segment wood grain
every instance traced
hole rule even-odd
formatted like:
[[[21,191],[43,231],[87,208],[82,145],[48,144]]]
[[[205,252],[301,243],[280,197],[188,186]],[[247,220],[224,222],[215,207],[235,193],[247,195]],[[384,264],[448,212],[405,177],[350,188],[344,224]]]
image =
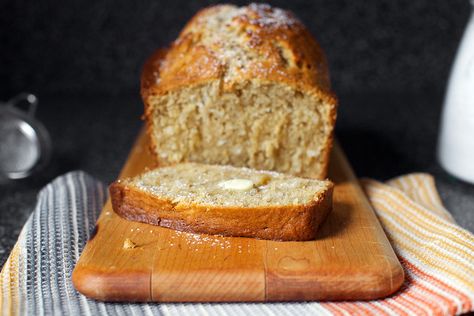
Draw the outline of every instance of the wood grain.
[[[285,242],[191,234],[122,219],[111,210],[110,200],[106,203],[98,220],[96,228],[85,248],[75,268],[72,277],[76,290],[94,299],[113,301],[207,302],[306,300],[348,300],[380,298],[392,294],[401,286],[404,277],[403,270],[355,177],[340,147],[336,144],[332,154],[329,178],[335,182],[334,209],[322,227],[317,240],[305,242]],[[154,161],[149,152],[147,139],[142,131],[119,177],[133,176],[152,166]],[[136,248],[126,249],[122,246],[127,238],[136,244]]]

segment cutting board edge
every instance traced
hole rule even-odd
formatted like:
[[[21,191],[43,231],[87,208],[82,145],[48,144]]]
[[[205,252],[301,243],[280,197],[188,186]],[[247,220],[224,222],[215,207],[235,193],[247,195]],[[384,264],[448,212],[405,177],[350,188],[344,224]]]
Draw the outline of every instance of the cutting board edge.
[[[304,301],[359,300],[370,300],[388,297],[397,291],[404,282],[404,273],[401,265],[393,264],[392,273],[388,279],[385,273],[380,274],[368,273],[360,278],[369,278],[371,281],[353,279],[335,285],[333,281],[324,282],[315,278],[302,280],[301,275],[295,278],[281,277],[275,277],[270,274],[265,275],[266,287],[264,296],[260,297],[249,295],[244,291],[236,292],[229,296],[228,291],[214,293],[215,299],[198,298],[194,299],[163,299],[158,295],[152,295],[150,287],[143,288],[132,293],[125,291],[117,291],[117,285],[122,284],[126,290],[130,288],[130,279],[134,279],[136,284],[141,284],[136,275],[123,275],[117,276],[112,273],[105,273],[77,266],[72,275],[74,287],[85,296],[98,300],[106,301],[165,302],[163,303],[184,302],[270,302],[295,301]],[[355,296],[353,289],[358,288],[362,289],[361,285],[369,282],[376,286],[366,291],[358,291]],[[140,278],[147,280],[151,278],[151,274],[145,274]],[[182,297],[180,293],[174,293],[174,297]],[[288,284],[292,284],[291,291],[288,291]],[[163,292],[158,289],[153,289],[153,292]],[[109,290],[114,287],[115,295]],[[285,289],[279,292],[278,289]],[[319,290],[324,287],[324,291]],[[225,297],[224,301],[221,297]]]
[[[87,297],[97,300],[104,301],[151,301],[151,293],[150,286],[151,272],[135,272],[128,274],[108,272],[101,271],[77,265],[72,272],[72,282],[76,290]],[[130,293],[129,288],[135,288],[138,289]]]
[[[270,272],[266,272],[266,297],[265,301],[286,301],[319,300],[323,301],[334,300],[370,300],[384,298],[389,296],[399,290],[405,280],[405,273],[400,262],[392,260],[387,256],[386,264],[380,266],[378,270],[373,270],[369,271],[362,267],[357,267],[351,271],[351,278],[335,284],[332,276],[328,281],[322,280],[321,275],[327,274],[334,276],[330,269],[319,269],[309,270],[304,273],[298,272],[293,275]],[[366,291],[363,285],[372,284],[371,288]],[[356,296],[354,291],[355,287],[359,289]],[[287,291],[290,284],[291,291]]]

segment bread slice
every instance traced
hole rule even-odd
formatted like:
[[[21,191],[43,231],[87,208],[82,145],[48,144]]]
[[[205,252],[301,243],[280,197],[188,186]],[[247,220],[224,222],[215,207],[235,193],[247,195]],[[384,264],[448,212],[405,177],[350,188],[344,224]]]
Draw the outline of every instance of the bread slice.
[[[290,12],[262,4],[253,4],[246,6],[220,5],[201,10],[185,27],[175,42],[166,50],[161,50],[154,54],[145,65],[142,75],[141,93],[145,106],[145,115],[154,153],[162,166],[184,162],[196,162],[212,164],[227,164],[235,166],[277,171],[295,175],[322,179],[326,177],[336,115],[336,98],[331,90],[326,59],[323,52],[311,34],[297,18]]]
[[[184,163],[173,166],[158,168],[144,173],[134,178],[115,181],[110,187],[111,198],[114,212],[127,219],[162,226],[182,231],[230,236],[253,237],[262,239],[283,240],[310,240],[315,238],[318,227],[332,208],[332,196],[333,184],[329,181],[301,178],[270,171],[261,171],[244,168],[193,163]]]

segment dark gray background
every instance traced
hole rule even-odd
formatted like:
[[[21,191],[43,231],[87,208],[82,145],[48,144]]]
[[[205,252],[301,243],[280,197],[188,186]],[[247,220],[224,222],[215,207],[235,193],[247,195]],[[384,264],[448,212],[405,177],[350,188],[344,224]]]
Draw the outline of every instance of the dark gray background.
[[[166,45],[175,38],[183,25],[198,9],[216,1],[109,1],[105,0],[85,1],[55,1],[1,0],[0,5],[0,66],[1,97],[5,98],[19,90],[26,89],[42,94],[98,94],[102,95],[136,93],[140,68],[145,58],[156,48]],[[471,9],[467,0],[400,0],[344,1],[321,0],[317,1],[272,1],[271,3],[294,11],[318,39],[328,55],[335,90],[340,93],[351,91],[426,91],[432,89],[443,89],[456,48]]]
[[[211,3],[206,1],[52,1],[0,0],[0,100],[4,100],[25,89],[38,95],[40,104],[37,116],[51,133],[54,149],[52,160],[46,170],[29,179],[0,184],[0,265],[5,260],[34,204],[38,190],[56,176],[73,169],[83,169],[102,181],[111,182],[116,176],[141,125],[142,106],[138,94],[139,73],[144,60],[153,50],[170,42],[196,10]],[[340,99],[340,106],[336,132],[357,174],[383,180],[408,172],[429,172],[434,175],[443,200],[461,225],[474,232],[474,187],[455,179],[444,172],[436,162],[435,155],[439,121],[446,82],[457,47],[470,13],[469,1],[416,0],[412,1],[326,1],[275,1],[271,3],[293,10],[313,32],[328,56],[334,88]]]

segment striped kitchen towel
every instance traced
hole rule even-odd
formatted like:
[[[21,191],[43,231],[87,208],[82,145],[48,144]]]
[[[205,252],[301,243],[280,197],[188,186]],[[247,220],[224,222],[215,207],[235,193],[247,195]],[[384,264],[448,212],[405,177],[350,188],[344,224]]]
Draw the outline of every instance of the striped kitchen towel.
[[[311,314],[334,315],[450,315],[473,311],[474,301],[474,236],[457,225],[441,203],[431,176],[426,174],[409,174],[384,183],[371,180],[361,180],[363,186],[406,272],[406,279],[401,289],[389,298],[372,301],[338,302],[262,303],[166,304],[151,303],[147,304],[107,303],[91,300],[79,294],[72,286],[71,273],[106,198],[106,191],[104,185],[82,172],[72,172],[58,178],[40,192],[36,208],[25,225],[13,250],[0,275],[0,308],[3,314],[28,315],[189,315],[298,315]]]

